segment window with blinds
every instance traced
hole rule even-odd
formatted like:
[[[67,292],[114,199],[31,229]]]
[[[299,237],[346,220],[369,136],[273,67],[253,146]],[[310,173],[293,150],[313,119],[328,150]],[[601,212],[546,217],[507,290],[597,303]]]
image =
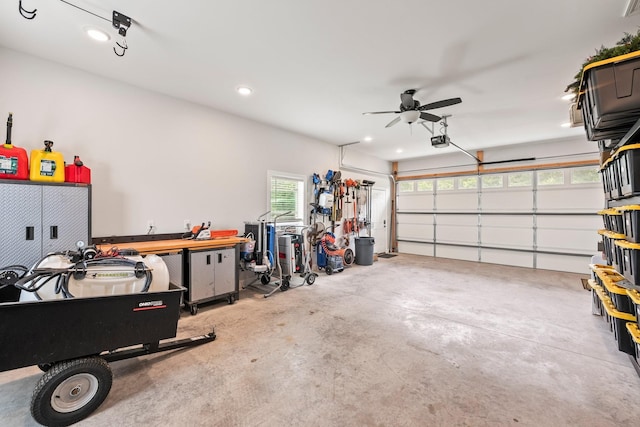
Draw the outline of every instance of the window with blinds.
[[[302,222],[304,215],[304,207],[305,181],[304,177],[285,174],[274,172],[269,172],[270,189],[269,200],[270,204],[271,216],[274,217],[290,212],[290,213],[278,219],[278,222]]]

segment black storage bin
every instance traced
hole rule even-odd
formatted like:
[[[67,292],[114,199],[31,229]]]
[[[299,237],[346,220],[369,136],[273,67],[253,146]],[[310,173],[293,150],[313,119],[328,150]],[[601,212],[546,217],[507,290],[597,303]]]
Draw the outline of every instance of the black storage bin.
[[[635,243],[640,243],[640,205],[631,205],[615,208],[622,214],[623,220],[623,232],[627,241]]]
[[[606,293],[612,301],[615,308],[619,311],[623,313],[631,314],[635,316],[635,307],[627,293],[625,288],[619,286],[610,278],[603,279],[604,287]]]
[[[619,210],[611,208],[603,210],[596,212],[603,217],[603,223],[606,230],[611,231],[615,233],[624,234],[624,225],[623,214]]]
[[[640,364],[640,329],[637,323],[629,322],[626,324],[626,328],[630,336],[635,347],[635,357],[636,363]]]
[[[640,244],[628,242],[625,240],[615,240],[615,246],[621,250],[617,256],[621,267],[617,270],[630,282],[636,286],[640,286],[640,275],[637,270],[640,266]]]
[[[625,236],[626,235],[617,233],[607,230],[599,230],[598,233],[602,236],[604,251],[606,258],[607,265],[613,266],[616,270],[620,271],[619,267],[618,254],[616,253],[614,241],[619,240],[624,240]]]
[[[627,289],[627,295],[629,296],[631,303],[634,308],[634,314],[636,317],[636,319],[640,318],[640,294],[637,290],[631,289]]]
[[[627,322],[636,323],[636,317],[631,314],[621,312],[615,308],[612,301],[601,287],[598,286],[594,288],[597,295],[600,299],[604,310],[604,319],[610,324],[610,328],[613,333],[618,344],[618,350],[626,353],[635,357],[636,356],[635,347],[632,337],[626,327]]]
[[[606,200],[617,200],[620,196],[619,187],[617,177],[615,170],[616,166],[615,158],[611,157],[604,162],[599,172],[602,174],[602,179],[604,194]]]
[[[614,159],[617,184],[619,188],[620,196],[625,197],[640,195],[640,144],[630,144],[622,147],[615,152]],[[640,76],[637,78],[640,80]]]
[[[583,112],[584,123],[587,136],[590,140],[619,139],[627,132],[640,116],[640,52],[633,53],[612,58],[587,65],[583,71],[583,78],[581,84],[581,95],[578,101],[579,107]]]

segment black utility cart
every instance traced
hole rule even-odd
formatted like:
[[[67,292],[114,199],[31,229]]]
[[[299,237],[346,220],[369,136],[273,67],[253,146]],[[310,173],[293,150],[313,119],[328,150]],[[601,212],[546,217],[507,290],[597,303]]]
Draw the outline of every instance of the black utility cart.
[[[86,417],[99,407],[109,393],[112,382],[112,372],[107,363],[158,352],[198,345],[212,341],[217,337],[213,331],[201,336],[178,340],[161,341],[176,337],[178,319],[180,315],[180,301],[184,288],[171,284],[168,291],[110,296],[42,301],[0,303],[0,372],[35,365],[45,372],[34,389],[31,402],[31,414],[37,422],[49,426],[65,426],[77,422]]]

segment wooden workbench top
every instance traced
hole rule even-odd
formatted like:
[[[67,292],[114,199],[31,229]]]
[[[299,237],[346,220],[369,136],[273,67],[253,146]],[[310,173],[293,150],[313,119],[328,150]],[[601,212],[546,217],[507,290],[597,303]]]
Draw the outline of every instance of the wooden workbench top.
[[[175,252],[184,249],[198,250],[201,249],[212,249],[231,246],[248,241],[248,239],[243,237],[226,237],[207,240],[193,240],[185,239],[163,240],[143,242],[136,242],[112,244],[103,244],[98,246],[98,250],[107,251],[114,246],[120,249],[132,248],[136,250],[141,254],[153,254],[169,252]]]

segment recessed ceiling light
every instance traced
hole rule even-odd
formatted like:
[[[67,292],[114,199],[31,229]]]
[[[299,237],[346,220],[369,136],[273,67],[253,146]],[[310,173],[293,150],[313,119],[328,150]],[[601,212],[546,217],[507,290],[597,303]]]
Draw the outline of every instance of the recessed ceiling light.
[[[400,148],[396,150],[396,153],[401,153],[404,151],[402,150],[404,149]]]
[[[561,99],[565,101],[573,101],[575,98],[575,94],[567,94],[563,96],[562,97]]]
[[[367,136],[365,137],[364,138],[364,142],[370,142],[372,141],[372,137],[368,136]]]
[[[96,28],[88,27],[85,30],[86,34],[91,38],[96,41],[101,42],[105,42],[109,40],[110,36],[105,32]]]
[[[571,127],[571,123],[569,122],[565,122],[567,123],[563,123],[562,122],[561,127],[566,128],[567,128]]]
[[[247,96],[251,94],[252,94],[252,89],[246,86],[238,86],[236,90],[240,95]]]

